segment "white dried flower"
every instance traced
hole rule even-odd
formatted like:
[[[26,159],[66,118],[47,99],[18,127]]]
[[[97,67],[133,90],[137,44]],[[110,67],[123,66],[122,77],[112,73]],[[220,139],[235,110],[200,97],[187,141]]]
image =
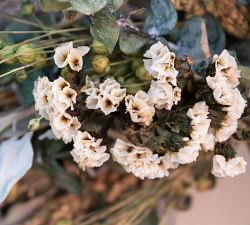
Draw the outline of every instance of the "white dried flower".
[[[178,158],[178,163],[182,164],[186,164],[194,162],[197,158],[199,154],[200,147],[200,143],[195,141],[190,141],[186,143],[185,146],[180,149],[179,150],[177,154]]]
[[[156,81],[152,80],[151,83],[150,87],[148,91],[148,95],[151,101],[157,109],[161,109],[165,108],[167,110],[171,110],[173,104],[177,104],[180,99],[181,91],[182,90],[177,87],[173,88],[168,82],[159,80]]]
[[[206,151],[210,150],[214,150],[215,144],[215,130],[211,128],[210,128],[207,135],[206,136],[206,137],[202,143],[201,144],[203,150]]]
[[[72,42],[64,43],[64,44],[60,46],[55,49],[54,60],[56,65],[60,68],[62,68],[68,65],[68,56],[70,51],[73,47],[73,42],[71,41]]]
[[[163,45],[161,42],[158,42],[151,46],[149,50],[147,50],[143,57],[147,58],[143,60],[145,68],[154,78],[172,83],[175,87],[176,85],[176,76],[178,75],[178,71],[174,68],[175,55],[174,53],[169,51],[168,47]]]
[[[242,158],[244,157],[237,156],[233,158],[226,161],[225,157],[221,155],[214,155],[213,160],[213,165],[212,174],[216,176],[217,177],[224,177],[228,176],[233,177],[246,172],[246,168],[247,162]]]
[[[117,139],[115,144],[113,148],[110,150],[114,160],[121,164],[127,172],[131,172],[136,176],[142,179],[147,178],[151,179],[164,177],[169,175],[168,168],[168,167],[165,163],[164,159],[160,160],[158,156],[159,155],[153,154],[151,150],[145,147],[139,147],[127,142],[120,140],[122,139]]]
[[[68,58],[68,62],[71,69],[78,72],[82,69],[83,64],[83,60],[82,57],[86,55],[89,52],[90,48],[86,46],[82,46],[77,48],[72,48],[69,53]]]
[[[226,78],[228,83],[233,87],[236,87],[239,83],[240,74],[240,70],[238,70],[238,66],[236,61],[234,57],[230,55],[228,51],[227,50],[223,50],[222,52],[217,58],[215,62],[215,64],[216,74],[221,73],[221,75],[225,77]]]
[[[125,97],[126,108],[130,115],[132,121],[136,123],[139,123],[148,127],[153,120],[153,117],[155,113],[155,109],[153,105],[150,101],[148,94],[141,90],[137,92],[135,96],[129,95]]]
[[[109,159],[110,155],[106,152],[106,146],[101,146],[102,139],[97,139],[97,140],[93,137],[87,132],[84,132],[78,131],[77,134],[74,139],[74,148],[71,152],[71,156],[72,155],[74,160],[83,171],[85,171],[86,167],[100,167],[105,162]]]

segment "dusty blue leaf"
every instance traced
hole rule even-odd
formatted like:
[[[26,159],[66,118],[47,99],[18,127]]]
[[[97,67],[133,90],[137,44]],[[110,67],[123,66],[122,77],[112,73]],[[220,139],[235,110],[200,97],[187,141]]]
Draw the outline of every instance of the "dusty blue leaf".
[[[177,13],[173,5],[170,0],[151,0],[150,5],[151,11],[146,19],[144,26],[144,30],[145,30],[149,33],[156,36],[168,34],[175,26],[177,22]]]
[[[8,140],[3,142],[0,146],[0,204],[4,200],[11,189],[16,182],[25,175],[25,173],[29,170],[32,165],[33,155],[33,148],[31,142],[31,138],[32,134],[27,132],[21,139],[17,140],[16,138],[12,138]]]
[[[93,38],[102,43],[107,47],[110,53],[112,52],[118,40],[119,36],[119,30],[118,25],[114,17],[108,8],[104,8],[93,16],[91,19],[91,34]]]
[[[106,6],[107,2],[107,0],[71,0],[72,8],[70,9],[78,11],[86,15],[90,15],[94,14],[102,9]]]
[[[120,34],[119,43],[120,50],[125,54],[129,55],[133,55],[139,52],[142,48],[147,42],[147,41],[145,38],[134,33],[132,33],[126,30],[122,30]]]

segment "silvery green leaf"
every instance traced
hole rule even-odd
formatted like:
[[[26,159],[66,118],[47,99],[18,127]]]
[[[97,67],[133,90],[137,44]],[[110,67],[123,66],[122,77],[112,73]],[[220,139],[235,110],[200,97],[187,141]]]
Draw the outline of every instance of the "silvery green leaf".
[[[70,9],[78,11],[84,14],[85,15],[92,15],[99,11],[105,7],[107,3],[107,0],[71,0],[72,8]]]
[[[63,10],[68,8],[72,5],[70,3],[66,1],[54,0],[40,0],[40,6],[43,11],[48,12],[54,12]]]
[[[16,182],[24,176],[26,172],[30,169],[32,165],[33,155],[33,148],[31,143],[31,139],[32,133],[26,133],[22,138],[17,140],[15,137],[3,142],[0,146],[0,204],[4,200],[9,192]]]
[[[144,26],[144,30],[153,35],[159,36],[162,35],[168,34],[175,26],[177,22],[177,13],[173,5],[170,0],[151,0],[150,5],[151,11],[147,18],[146,19]]]
[[[108,8],[104,8],[93,16],[92,18],[91,16],[91,27],[90,31],[93,38],[102,43],[107,47],[110,53],[112,52],[118,40],[119,36],[119,30],[118,25],[114,17]]]
[[[110,9],[111,11],[115,11],[119,9],[122,5],[123,4],[123,0],[106,0],[108,1],[108,5],[107,5]]]
[[[129,55],[133,55],[139,52],[142,48],[147,42],[147,41],[145,38],[134,33],[132,33],[126,30],[122,30],[120,34],[119,42],[120,50],[125,54]]]

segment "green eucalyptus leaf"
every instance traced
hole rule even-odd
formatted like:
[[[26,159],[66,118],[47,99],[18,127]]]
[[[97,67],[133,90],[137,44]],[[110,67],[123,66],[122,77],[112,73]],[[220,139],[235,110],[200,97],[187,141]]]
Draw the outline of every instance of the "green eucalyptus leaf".
[[[151,11],[147,18],[146,19],[144,26],[144,30],[151,34],[158,36],[167,34],[171,31],[172,31],[175,26],[177,22],[177,13],[173,5],[170,0],[151,0],[150,5]]]
[[[81,192],[81,186],[79,182],[66,171],[65,170],[57,161],[49,158],[45,158],[44,160],[44,164],[43,164],[49,175],[55,184],[64,189],[79,196],[80,196]]]
[[[91,27],[90,31],[93,38],[102,43],[107,47],[110,53],[112,52],[118,40],[119,36],[119,30],[118,25],[114,17],[108,8],[104,8],[93,16],[91,19]]]
[[[120,50],[125,54],[129,55],[133,55],[139,52],[147,42],[147,41],[145,38],[138,35],[134,33],[132,33],[126,30],[122,30],[124,31],[121,31],[119,41]]]
[[[30,106],[33,104],[34,100],[33,93],[34,83],[37,78],[42,75],[42,71],[40,70],[36,71],[35,71],[29,75],[27,79],[23,80],[22,82],[18,82],[17,84],[18,90],[18,96],[20,103],[24,106]]]
[[[71,5],[70,3],[66,1],[54,0],[40,0],[40,6],[43,11],[48,12],[55,12],[59,11],[64,10],[70,7]]]
[[[106,0],[108,1],[108,5],[107,5],[111,11],[115,11],[119,9],[122,5],[123,4],[123,0]]]
[[[107,0],[72,0],[70,1],[72,5],[72,9],[80,12],[86,15],[92,15],[96,13],[102,9],[107,5]]]

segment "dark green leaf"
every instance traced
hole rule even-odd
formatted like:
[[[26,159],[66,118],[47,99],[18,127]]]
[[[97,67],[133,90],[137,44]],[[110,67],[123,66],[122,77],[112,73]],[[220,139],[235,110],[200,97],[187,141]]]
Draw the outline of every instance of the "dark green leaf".
[[[118,25],[114,17],[108,8],[104,8],[93,16],[91,19],[91,24],[92,22],[91,29],[91,33],[93,37],[93,38],[102,43],[107,47],[110,53],[112,52],[118,40],[119,36],[119,30]]]
[[[139,52],[142,48],[147,42],[147,41],[145,38],[138,35],[134,33],[132,33],[126,30],[122,30],[120,34],[119,42],[120,50],[125,54],[129,55],[133,55]]]
[[[99,11],[105,7],[107,3],[107,0],[72,0],[70,1],[72,5],[72,9],[80,12],[86,15],[92,15]]]
[[[111,11],[115,11],[119,9],[122,5],[123,4],[123,0],[107,0],[108,2],[108,6]]]
[[[38,77],[42,75],[42,71],[39,70],[34,72],[30,74],[29,74],[28,78],[21,82],[19,82],[17,83],[18,91],[18,96],[20,103],[24,106],[30,106],[33,104],[34,100],[33,94],[34,82]]]
[[[145,23],[144,28],[148,33],[158,36],[168,34],[175,26],[177,22],[177,13],[175,9],[170,0],[151,0],[150,7],[151,7],[151,11],[150,13],[146,19]]]
[[[79,196],[80,196],[81,192],[81,186],[79,182],[73,177],[65,171],[63,167],[55,160],[47,158],[45,158],[44,161],[44,166],[48,173],[51,178],[55,184],[62,188]]]
[[[72,5],[68,2],[64,2],[59,0],[40,0],[40,6],[43,11],[48,12],[54,12],[63,10],[70,7]]]

